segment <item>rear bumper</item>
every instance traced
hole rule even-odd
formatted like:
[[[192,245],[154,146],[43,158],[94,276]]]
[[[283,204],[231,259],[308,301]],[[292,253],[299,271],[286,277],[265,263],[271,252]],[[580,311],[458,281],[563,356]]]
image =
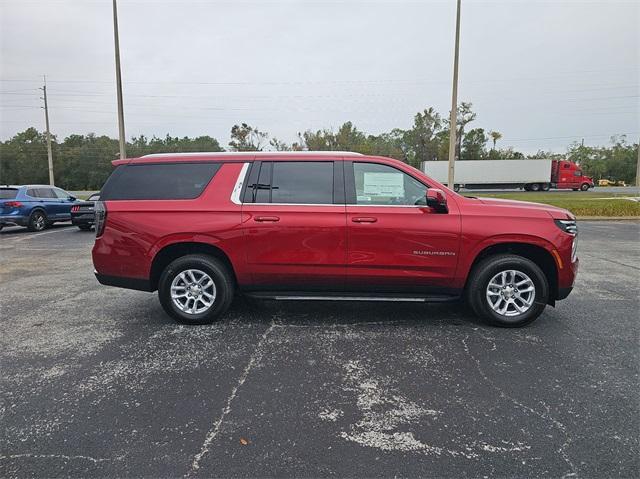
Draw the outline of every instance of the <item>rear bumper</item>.
[[[71,219],[72,224],[75,225],[93,225],[95,221],[95,217],[93,214],[75,215],[72,214]]]
[[[25,216],[11,215],[0,215],[0,224],[6,225],[27,226],[28,224],[29,218]]]
[[[104,275],[98,273],[94,271],[95,276],[99,283],[104,285],[149,292],[153,291],[150,281],[143,279]]]

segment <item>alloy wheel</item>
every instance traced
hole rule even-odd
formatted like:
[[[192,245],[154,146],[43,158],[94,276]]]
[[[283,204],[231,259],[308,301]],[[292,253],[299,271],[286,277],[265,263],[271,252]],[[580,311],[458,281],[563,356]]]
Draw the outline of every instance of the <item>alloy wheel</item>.
[[[536,294],[535,285],[529,276],[521,271],[513,270],[507,270],[497,273],[489,282],[486,289],[486,299],[489,305],[494,311],[500,315],[510,317],[520,316],[525,313],[533,306]]]
[[[215,284],[211,277],[206,273],[197,269],[189,269],[183,271],[176,275],[171,284],[170,294],[173,304],[181,311],[185,313],[194,315],[203,313],[209,309],[215,302],[217,292]]]
[[[46,225],[46,221],[44,215],[41,213],[35,213],[34,218],[34,229],[38,231],[44,230],[44,229]]]

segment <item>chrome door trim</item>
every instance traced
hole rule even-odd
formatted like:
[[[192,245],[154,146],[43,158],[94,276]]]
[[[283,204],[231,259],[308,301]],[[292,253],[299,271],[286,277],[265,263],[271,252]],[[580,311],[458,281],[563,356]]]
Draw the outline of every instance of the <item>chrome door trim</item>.
[[[248,169],[250,163],[244,163],[237,179],[231,195],[231,202],[238,205],[242,204],[240,197]]]

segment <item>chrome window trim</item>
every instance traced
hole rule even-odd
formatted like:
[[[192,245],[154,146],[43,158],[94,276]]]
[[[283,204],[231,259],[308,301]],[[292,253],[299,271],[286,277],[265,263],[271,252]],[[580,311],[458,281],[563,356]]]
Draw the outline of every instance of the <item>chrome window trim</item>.
[[[243,165],[237,179],[231,195],[231,201],[235,204],[241,205],[242,203],[240,197],[245,179],[248,171],[249,163],[245,162]]]
[[[426,205],[376,205],[354,204],[338,204],[334,203],[328,204],[306,203],[265,203],[243,202],[240,197],[244,183],[246,179],[248,170],[250,163],[244,162],[232,191],[231,198],[232,203],[239,205],[272,206],[306,206],[325,207],[329,206],[334,207],[345,207],[349,206],[360,207],[372,207],[395,208],[426,208]]]
[[[241,203],[244,205],[273,206],[330,206],[349,207],[353,206],[358,207],[373,207],[396,208],[430,208],[426,205],[379,205],[345,204],[316,204],[312,203],[308,204],[296,203],[256,203],[250,202],[248,203]]]
[[[320,206],[326,207],[325,206],[343,207],[347,206],[344,204],[334,204],[336,203],[328,204],[318,204],[310,203],[312,204],[292,203],[256,203],[250,202],[248,203],[243,203],[243,205],[247,205],[268,206]]]
[[[371,207],[398,208],[428,208],[430,207],[425,204],[426,205],[378,205],[370,204],[372,205],[364,204],[348,204],[345,206],[358,207]]]

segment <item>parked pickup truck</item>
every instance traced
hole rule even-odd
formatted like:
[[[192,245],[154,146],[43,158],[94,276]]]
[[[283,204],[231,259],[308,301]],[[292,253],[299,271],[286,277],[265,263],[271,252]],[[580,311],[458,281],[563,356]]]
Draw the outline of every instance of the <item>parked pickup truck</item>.
[[[568,210],[535,203],[463,197],[403,162],[387,158],[335,152],[161,154],[114,161],[116,168],[105,184],[95,205],[96,240],[92,252],[96,277],[101,284],[158,292],[164,310],[181,323],[208,323],[220,318],[230,305],[236,291],[260,298],[286,300],[443,302],[464,299],[479,316],[494,325],[514,327],[531,323],[550,305],[570,294],[578,268],[576,220]]]
[[[578,190],[585,191],[595,186],[592,178],[584,175],[579,165],[575,163],[563,160],[554,160],[534,159],[532,160],[464,160],[455,162],[455,183],[454,188],[457,192],[460,188],[473,189],[519,188],[529,191],[547,191],[552,188]],[[424,161],[422,165],[422,171],[431,177],[444,184],[448,182],[448,161]]]

